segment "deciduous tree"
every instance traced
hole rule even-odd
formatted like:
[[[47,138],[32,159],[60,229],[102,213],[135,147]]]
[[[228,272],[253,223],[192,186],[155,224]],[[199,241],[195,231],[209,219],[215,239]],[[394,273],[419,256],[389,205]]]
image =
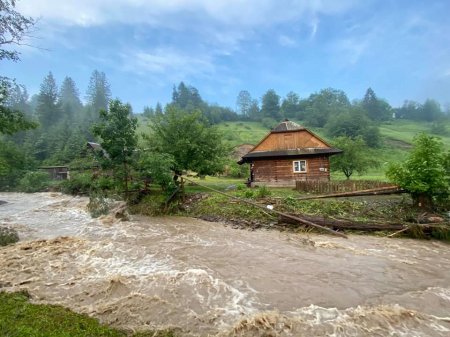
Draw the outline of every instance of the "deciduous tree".
[[[15,10],[16,0],[0,0],[0,60],[5,59],[7,60],[18,61],[20,53],[16,50],[10,48],[11,45],[18,45],[22,44],[24,39],[29,35],[30,31],[35,24],[35,20],[33,18],[24,16]]]
[[[336,155],[331,158],[331,168],[334,170],[343,172],[347,179],[350,179],[351,175],[355,172],[362,174],[366,172],[368,168],[373,167],[378,165],[376,161],[371,158],[367,153],[367,147],[364,141],[361,137],[357,137],[354,139],[344,136],[336,138],[333,142],[333,145],[339,149],[343,150],[343,154]]]
[[[276,121],[280,121],[282,117],[280,107],[280,96],[272,89],[270,89],[263,95],[262,100],[261,113],[263,117],[276,119]]]
[[[133,157],[137,144],[137,134],[136,136],[137,119],[132,116],[131,106],[123,103],[116,99],[110,102],[109,106],[109,110],[100,110],[100,122],[93,127],[93,133],[100,138],[100,143],[106,154],[102,161],[104,168],[112,168],[115,180],[120,184],[124,191],[127,198],[128,196],[128,183],[130,178],[131,166],[133,161]]]
[[[450,192],[450,171],[449,167],[450,161],[450,154],[445,154],[442,142],[434,137],[421,133],[414,138],[414,148],[405,162],[397,164],[391,164],[385,174],[395,183],[410,193],[416,205],[423,207],[429,207],[433,205],[433,198],[445,198],[449,196]]]
[[[168,105],[164,114],[155,116],[150,125],[152,133],[148,138],[150,147],[156,152],[169,154],[172,155],[175,161],[173,169],[179,172],[183,170],[191,170],[201,175],[211,175],[222,171],[224,167],[227,150],[222,141],[221,135],[218,131],[216,127],[210,125],[200,111],[187,112],[174,105]]]

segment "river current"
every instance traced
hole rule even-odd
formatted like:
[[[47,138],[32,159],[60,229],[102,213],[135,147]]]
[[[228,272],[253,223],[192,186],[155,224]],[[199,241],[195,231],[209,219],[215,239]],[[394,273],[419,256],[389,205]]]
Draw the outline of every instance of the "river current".
[[[128,221],[120,221],[111,216],[92,220],[86,210],[87,198],[51,193],[22,194],[18,193],[0,193],[0,200],[8,202],[0,206],[0,224],[16,228],[22,241],[14,245],[0,248],[0,291],[27,290],[35,303],[60,304],[78,312],[88,314],[116,327],[131,330],[175,328],[181,336],[450,336],[450,245],[440,242],[357,235],[350,235],[348,239],[316,234],[298,234],[263,230],[251,231],[231,228],[219,223],[212,223],[190,218],[172,217],[155,218],[134,216]]]

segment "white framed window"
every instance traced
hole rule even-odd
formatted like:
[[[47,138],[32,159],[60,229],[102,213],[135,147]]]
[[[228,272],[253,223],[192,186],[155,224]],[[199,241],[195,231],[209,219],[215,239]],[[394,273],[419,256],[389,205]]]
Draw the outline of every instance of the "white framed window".
[[[306,160],[300,160],[296,161],[293,161],[293,172],[296,173],[306,173],[307,171],[307,167]]]

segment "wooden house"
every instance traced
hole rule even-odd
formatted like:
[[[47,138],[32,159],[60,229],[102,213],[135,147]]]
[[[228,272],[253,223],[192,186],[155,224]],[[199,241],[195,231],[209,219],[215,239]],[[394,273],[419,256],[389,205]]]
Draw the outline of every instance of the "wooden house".
[[[50,179],[55,180],[65,180],[70,179],[70,174],[69,167],[65,166],[47,166],[43,167],[38,167],[42,171],[48,172]]]
[[[257,145],[241,158],[239,164],[250,163],[250,185],[257,185],[280,186],[295,186],[295,181],[300,180],[330,180],[330,172],[329,156],[343,152],[336,148],[331,147],[327,142],[309,130],[291,121],[285,120],[270,131]]]

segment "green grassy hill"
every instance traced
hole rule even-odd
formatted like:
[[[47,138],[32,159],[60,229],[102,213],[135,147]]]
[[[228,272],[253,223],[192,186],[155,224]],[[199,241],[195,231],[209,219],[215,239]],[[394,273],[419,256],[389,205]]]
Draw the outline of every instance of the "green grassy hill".
[[[405,120],[395,120],[379,126],[383,141],[383,146],[378,149],[368,149],[371,155],[378,160],[380,166],[369,171],[363,176],[355,176],[351,179],[385,179],[384,173],[389,163],[401,161],[405,159],[412,146],[412,142],[415,135],[421,132],[425,132],[432,135],[432,124],[428,123]],[[217,125],[217,126],[224,136],[225,141],[234,147],[244,144],[250,144],[255,145],[271,130],[259,122],[238,122],[223,122]],[[148,122],[144,117],[139,117],[139,121],[138,134],[148,132]],[[311,130],[332,144],[332,140],[327,137],[324,130],[319,128],[312,128]],[[442,140],[446,149],[450,150],[450,134],[444,136],[434,135]],[[332,176],[337,179],[344,179],[344,176],[338,173],[333,173]],[[446,122],[447,129],[450,133],[450,122]],[[301,120],[296,122],[303,124]]]

